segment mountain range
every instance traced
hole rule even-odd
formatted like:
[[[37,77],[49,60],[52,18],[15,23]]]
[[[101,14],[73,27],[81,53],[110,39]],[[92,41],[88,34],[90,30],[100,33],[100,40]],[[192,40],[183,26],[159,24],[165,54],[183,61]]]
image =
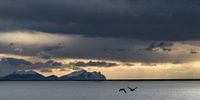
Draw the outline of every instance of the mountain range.
[[[84,70],[79,70],[81,71],[76,71],[66,75],[64,75],[60,77],[53,75],[46,77],[41,74],[38,73],[34,71],[15,71],[12,73],[8,75],[1,77],[0,78],[1,81],[102,81],[106,80],[106,77],[102,74],[99,72],[88,72]]]

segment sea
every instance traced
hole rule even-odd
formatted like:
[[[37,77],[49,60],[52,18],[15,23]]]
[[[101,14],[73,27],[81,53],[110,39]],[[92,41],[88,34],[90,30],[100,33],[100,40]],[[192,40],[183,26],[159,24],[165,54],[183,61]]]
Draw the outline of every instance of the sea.
[[[0,100],[200,100],[200,81],[1,81],[0,84]],[[135,91],[131,91],[128,87],[133,88],[138,87]],[[123,92],[125,91],[118,92],[122,87],[127,93]]]

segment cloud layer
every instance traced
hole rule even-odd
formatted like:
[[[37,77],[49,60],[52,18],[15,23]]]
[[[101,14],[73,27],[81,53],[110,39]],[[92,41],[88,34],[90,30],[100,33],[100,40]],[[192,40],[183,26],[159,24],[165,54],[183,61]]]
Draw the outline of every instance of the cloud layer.
[[[79,67],[92,67],[90,66],[95,67],[113,67],[118,65],[115,63],[110,63],[97,61],[97,62],[92,61],[86,62],[78,61],[80,62],[77,62],[73,63],[73,62],[69,64],[71,65]]]
[[[66,43],[71,41],[73,40],[73,36],[68,35],[64,35],[52,34],[42,32],[26,31],[15,31],[11,32],[0,32],[0,43],[9,44],[11,45],[9,46],[15,46],[15,44],[32,45],[40,45],[38,46],[45,45],[50,45],[62,42],[66,42]]]
[[[80,70],[84,68],[85,67],[106,67],[115,67],[119,65],[116,63],[104,61],[91,61],[85,62],[80,60],[80,62],[78,59],[75,61],[71,59],[69,62],[65,63],[58,60],[59,61],[51,60],[46,60],[39,58],[35,61],[28,59],[24,58],[10,57],[1,57],[0,60],[0,67],[1,71],[0,72],[0,76],[8,74],[11,72],[18,70],[35,70],[40,72],[44,74],[45,73],[53,74],[53,70],[59,70],[59,72],[63,72],[61,71],[67,72],[71,72],[67,70]]]
[[[10,32],[3,33],[3,31],[0,35],[0,40],[0,53],[13,54],[21,55],[34,56],[46,59],[61,58],[87,59],[108,60],[128,62],[143,62],[162,63],[169,62],[173,63],[178,61],[181,62],[188,62],[200,59],[199,58],[199,54],[200,48],[197,44],[200,42],[198,41],[193,42],[191,41],[179,42],[175,41],[169,42],[163,42],[155,41],[151,43],[147,41],[136,40],[132,39],[112,38],[98,38],[69,35],[52,34],[48,33],[34,32],[30,32],[14,32],[8,33]],[[10,37],[5,37],[6,33]],[[22,38],[23,36],[29,38]]]
[[[4,0],[0,2],[0,31],[30,30],[46,32],[52,33],[73,34],[78,34],[90,37],[112,37],[129,38],[133,38],[145,40],[176,40],[200,40],[200,35],[198,34],[200,31],[199,22],[200,24],[200,2],[197,0],[175,0],[171,1],[167,0],[105,0],[80,0],[76,1],[72,0],[61,0],[57,1],[53,0],[14,0]]]

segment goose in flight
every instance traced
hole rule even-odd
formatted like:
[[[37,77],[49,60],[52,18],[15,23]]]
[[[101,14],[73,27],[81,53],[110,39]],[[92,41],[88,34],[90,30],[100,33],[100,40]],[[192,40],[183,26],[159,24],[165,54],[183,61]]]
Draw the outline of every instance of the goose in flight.
[[[132,88],[128,87],[130,90],[131,91],[133,92],[134,91],[139,87]]]
[[[123,88],[122,88],[118,90],[120,91],[118,92],[122,92],[127,93],[125,89]]]

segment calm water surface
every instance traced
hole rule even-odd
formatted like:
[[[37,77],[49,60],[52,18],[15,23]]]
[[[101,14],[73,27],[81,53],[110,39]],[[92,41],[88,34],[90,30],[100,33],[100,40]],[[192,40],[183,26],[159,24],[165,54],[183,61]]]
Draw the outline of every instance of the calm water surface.
[[[112,82],[69,82],[63,81],[55,82],[57,81],[48,82],[44,82],[40,81],[42,82],[0,82],[0,100],[200,100],[200,82],[196,81],[182,81],[178,82],[174,81],[166,81],[164,82],[154,81],[138,82],[140,81],[132,82],[128,82],[122,81],[116,82],[118,81]],[[138,89],[134,92],[129,92],[127,86],[134,87],[138,86]],[[126,88],[127,92],[129,93],[119,93],[118,90],[120,88]]]

